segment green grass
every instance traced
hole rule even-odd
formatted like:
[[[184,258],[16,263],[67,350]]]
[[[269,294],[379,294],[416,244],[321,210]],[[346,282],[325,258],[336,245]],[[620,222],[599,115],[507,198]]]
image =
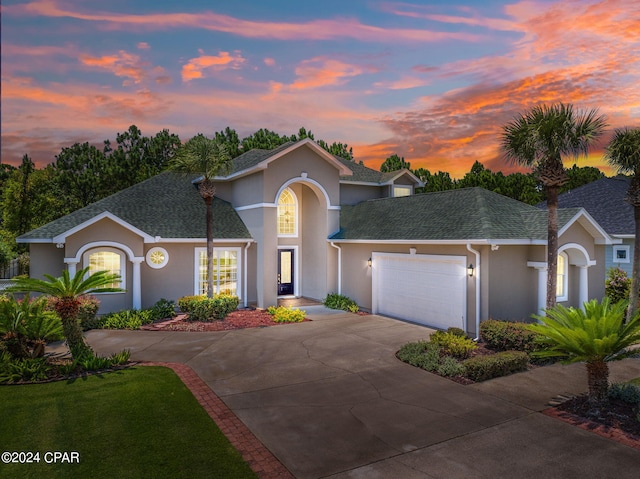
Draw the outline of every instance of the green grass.
[[[159,367],[138,367],[87,378],[43,384],[0,387],[0,451],[31,451],[40,453],[40,463],[24,464],[0,464],[0,477],[23,478],[80,478],[97,478],[131,477],[142,478],[256,478],[254,474],[191,393],[171,369]],[[79,452],[79,464],[45,464],[43,455],[46,451]]]
[[[640,387],[640,377],[638,378],[636,378],[629,381],[627,382],[634,385]]]

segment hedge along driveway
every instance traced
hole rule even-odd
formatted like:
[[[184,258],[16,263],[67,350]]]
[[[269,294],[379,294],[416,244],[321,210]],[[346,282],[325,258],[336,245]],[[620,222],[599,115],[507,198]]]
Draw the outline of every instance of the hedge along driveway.
[[[2,451],[28,451],[40,453],[40,462],[28,464],[0,464],[0,476],[15,478],[27,477],[94,478],[133,477],[189,477],[252,478],[256,476],[174,372],[166,368],[144,366],[65,382],[0,387],[0,443]],[[46,464],[44,454],[48,452],[78,452],[79,462]]]

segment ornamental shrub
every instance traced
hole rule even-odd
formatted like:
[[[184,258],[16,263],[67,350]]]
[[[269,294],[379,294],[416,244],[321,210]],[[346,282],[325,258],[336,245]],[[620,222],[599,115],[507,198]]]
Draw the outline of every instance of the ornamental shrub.
[[[399,350],[396,355],[401,361],[428,371],[432,372],[436,371],[440,362],[440,348],[437,344],[426,341],[419,341],[405,344]]]
[[[477,350],[477,345],[473,340],[466,337],[453,334],[448,332],[441,331],[437,331],[430,336],[430,342],[436,344],[441,348],[443,354],[452,356],[458,359],[467,359],[476,348]]]
[[[497,351],[508,351],[512,350],[530,353],[542,349],[541,339],[540,335],[529,330],[526,323],[494,320],[486,320],[480,323],[480,337],[486,344],[487,348]]]
[[[139,310],[131,309],[105,315],[100,321],[100,326],[104,329],[123,329],[134,330],[139,329],[142,325],[150,323],[153,321],[150,310]]]
[[[175,302],[173,301],[162,298],[154,304],[150,309],[150,313],[153,321],[157,321],[163,319],[172,318],[176,315],[175,310]]]
[[[499,377],[526,370],[529,359],[527,353],[520,351],[504,351],[492,355],[482,356],[478,356],[465,360],[463,364],[466,370],[466,377],[477,382]]]
[[[207,298],[205,295],[192,295],[190,296],[185,296],[178,299],[178,305],[181,311],[185,313],[191,313],[197,302]]]
[[[218,320],[222,320],[231,312],[237,309],[239,302],[238,296],[221,294],[210,298],[203,297],[191,301],[188,307],[191,311],[189,313],[189,320],[206,322]]]
[[[605,283],[605,294],[610,300],[612,305],[622,300],[628,300],[630,295],[631,280],[625,271],[618,267],[613,267],[609,269]]]
[[[632,404],[640,405],[640,387],[632,384],[626,383],[615,383],[610,386],[608,393],[608,397],[611,399],[619,399],[625,402]]]
[[[440,358],[436,371],[440,375],[446,377],[459,376],[463,376],[466,374],[466,370],[465,366],[454,358],[450,356],[444,356]]]
[[[295,322],[300,322],[304,320],[306,315],[306,311],[295,308],[289,308],[281,306],[276,308],[272,306],[267,309],[267,311],[272,317],[273,321],[278,323]]]
[[[343,310],[351,312],[358,312],[359,310],[357,303],[350,298],[344,295],[336,293],[329,293],[323,302],[323,305],[331,309],[336,309]]]

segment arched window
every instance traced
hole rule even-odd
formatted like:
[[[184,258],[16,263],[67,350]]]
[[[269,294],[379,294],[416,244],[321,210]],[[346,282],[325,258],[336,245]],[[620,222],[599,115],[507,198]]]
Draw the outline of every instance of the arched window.
[[[566,253],[563,252],[558,254],[557,269],[556,299],[558,301],[568,301],[568,257]]]
[[[277,218],[278,223],[277,228],[279,236],[297,236],[297,203],[295,195],[291,189],[287,188],[283,190],[278,199]]]
[[[121,288],[125,289],[125,275],[126,269],[125,256],[123,252],[114,248],[105,247],[91,250],[84,253],[84,265],[89,267],[89,275],[101,271],[106,271],[110,273],[121,275],[121,280],[105,286],[108,287]]]

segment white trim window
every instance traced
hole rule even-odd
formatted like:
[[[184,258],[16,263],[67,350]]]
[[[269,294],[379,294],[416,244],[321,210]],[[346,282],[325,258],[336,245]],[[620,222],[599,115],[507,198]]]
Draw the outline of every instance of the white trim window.
[[[613,263],[630,263],[630,246],[626,245],[618,245],[613,247]]]
[[[228,294],[240,297],[241,273],[241,248],[229,247],[222,247],[220,248],[214,248],[213,269],[214,294]],[[195,275],[194,294],[199,295],[207,295],[207,251],[205,247],[199,247],[195,249]]]
[[[297,199],[295,193],[289,188],[285,188],[279,196],[277,204],[277,230],[278,236],[285,237],[296,237],[298,233],[298,223],[297,219],[298,205]]]
[[[89,267],[88,275],[101,271],[106,271],[110,273],[120,275],[121,280],[104,286],[107,287],[119,288],[126,289],[126,264],[124,252],[115,248],[107,247],[101,247],[86,251],[83,256],[83,261],[84,265]]]
[[[393,197],[401,197],[408,196],[412,195],[413,191],[411,186],[407,185],[393,185]]]
[[[559,253],[557,263],[557,273],[556,296],[557,301],[568,301],[568,257],[566,253]]]

